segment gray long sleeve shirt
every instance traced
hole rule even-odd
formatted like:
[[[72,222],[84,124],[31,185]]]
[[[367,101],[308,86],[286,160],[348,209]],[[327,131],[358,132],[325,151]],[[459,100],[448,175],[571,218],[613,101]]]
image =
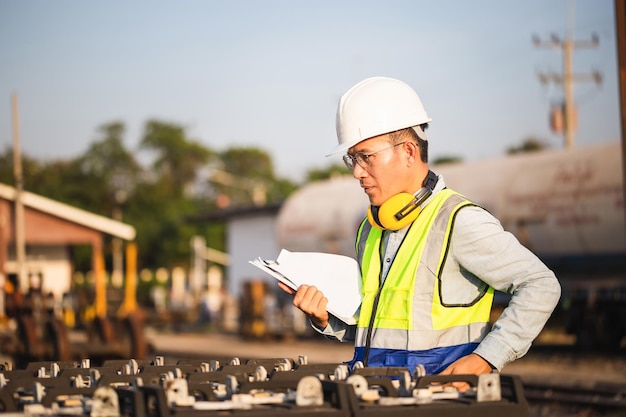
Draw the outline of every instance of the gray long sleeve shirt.
[[[553,272],[510,233],[504,230],[498,220],[483,208],[470,206],[460,210],[456,217],[452,234],[449,254],[444,268],[442,290],[443,297],[448,302],[461,301],[468,295],[463,293],[467,287],[463,282],[446,281],[446,270],[464,270],[498,290],[512,295],[510,302],[485,338],[474,351],[500,371],[508,363],[524,355],[545,325],[560,298],[560,286]],[[384,234],[384,251],[382,275],[384,279],[409,227]],[[320,333],[343,342],[354,341],[357,326],[349,326],[331,315],[328,326],[324,329],[315,329]],[[440,175],[433,194],[446,187],[443,179]]]

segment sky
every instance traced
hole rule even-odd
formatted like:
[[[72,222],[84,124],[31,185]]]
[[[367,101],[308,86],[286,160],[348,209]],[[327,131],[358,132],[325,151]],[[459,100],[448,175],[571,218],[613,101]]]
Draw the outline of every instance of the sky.
[[[19,101],[19,128],[22,153],[42,160],[69,159],[82,155],[99,136],[98,127],[117,120],[126,124],[125,146],[137,151],[146,121],[154,119],[184,126],[189,138],[220,152],[232,146],[255,146],[271,154],[277,176],[301,182],[307,171],[341,161],[340,156],[324,157],[336,145],[335,120],[338,98],[357,82],[372,75],[399,78],[417,90],[432,121],[429,131],[431,158],[457,156],[469,161],[498,157],[531,136],[555,148],[563,147],[563,136],[552,132],[548,122],[551,105],[563,100],[562,84],[541,84],[537,73],[562,73],[562,48],[539,48],[532,44],[533,35],[546,42],[553,34],[564,40],[570,26],[575,41],[589,41],[594,33],[600,41],[596,47],[575,49],[573,72],[583,75],[596,71],[602,74],[602,84],[582,80],[573,86],[579,115],[575,146],[620,140],[614,0],[376,0],[180,0],[87,1],[71,0],[0,0],[0,152],[13,145],[11,98],[16,93]]]

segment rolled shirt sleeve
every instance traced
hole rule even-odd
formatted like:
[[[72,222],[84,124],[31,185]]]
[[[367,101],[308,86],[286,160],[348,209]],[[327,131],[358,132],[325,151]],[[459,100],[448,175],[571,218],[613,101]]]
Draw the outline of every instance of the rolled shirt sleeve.
[[[317,332],[321,334],[330,339],[337,340],[341,342],[354,342],[356,334],[356,325],[349,325],[337,318],[331,314],[329,314],[329,322],[326,328],[322,329],[317,326],[311,322],[311,327]]]

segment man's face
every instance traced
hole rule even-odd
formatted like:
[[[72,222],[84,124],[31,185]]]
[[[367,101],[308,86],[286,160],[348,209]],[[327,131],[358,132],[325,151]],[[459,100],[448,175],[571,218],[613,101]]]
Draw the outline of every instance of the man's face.
[[[408,174],[406,167],[406,160],[407,154],[404,149],[404,143],[392,144],[388,135],[381,135],[361,142],[349,149],[348,154],[357,157],[360,163],[354,163],[353,175],[359,182],[364,191],[368,196],[371,204],[378,206],[391,197],[401,192],[406,191]]]

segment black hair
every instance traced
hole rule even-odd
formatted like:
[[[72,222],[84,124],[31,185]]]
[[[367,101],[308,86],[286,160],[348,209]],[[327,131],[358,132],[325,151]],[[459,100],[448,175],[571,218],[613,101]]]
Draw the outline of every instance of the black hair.
[[[391,133],[390,136],[392,143],[397,143],[404,140],[412,140],[417,143],[420,149],[420,158],[422,162],[427,163],[428,161],[428,141],[420,138],[417,134],[413,128],[405,128]],[[424,130],[425,132],[429,125],[426,123],[419,126]]]

